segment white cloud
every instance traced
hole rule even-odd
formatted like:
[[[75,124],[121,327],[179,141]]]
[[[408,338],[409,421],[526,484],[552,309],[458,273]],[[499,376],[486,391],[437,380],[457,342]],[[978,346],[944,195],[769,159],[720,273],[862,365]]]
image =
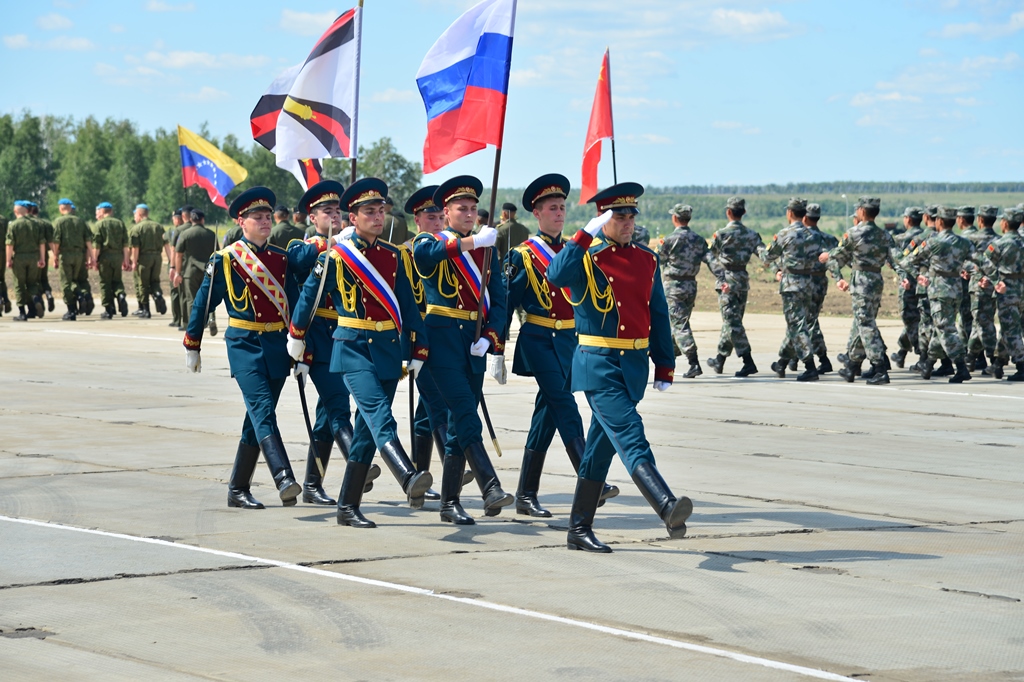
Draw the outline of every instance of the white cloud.
[[[103,82],[109,85],[132,87],[148,86],[164,79],[164,74],[158,70],[145,66],[136,66],[125,69],[106,63],[99,62],[94,65],[93,72],[96,76],[100,77]]]
[[[1010,36],[1024,29],[1024,11],[1018,11],[1013,14],[1004,22],[982,24],[977,22],[971,22],[960,24],[947,24],[938,34],[939,38],[954,39],[972,36],[984,39],[992,39]]]
[[[650,133],[645,134],[628,134],[623,138],[625,141],[642,144],[648,144],[661,145],[672,144],[673,140],[667,137]]]
[[[111,33],[119,34],[125,32],[125,26],[121,24],[112,24],[108,27]]]
[[[850,106],[859,107],[872,106],[884,102],[904,102],[919,103],[922,101],[920,97],[912,95],[905,95],[899,92],[894,91],[883,93],[858,93],[851,99]]]
[[[283,9],[279,24],[282,29],[290,33],[302,36],[320,36],[337,18],[340,14],[333,9],[318,13],[310,12],[301,12],[288,9]]]
[[[79,51],[93,50],[96,46],[91,41],[85,38],[64,37],[50,39],[46,44],[46,48],[52,50]]]
[[[926,58],[935,58],[940,57],[942,53],[938,50],[934,48],[923,48],[918,51],[919,56]]]
[[[216,55],[210,53],[191,51],[173,51],[165,53],[156,51],[149,51],[145,56],[146,62],[170,69],[204,68],[205,69],[241,69],[262,67],[270,61],[267,56],[239,55],[227,53]]]
[[[961,106],[979,106],[980,102],[974,97],[959,97],[954,99],[955,103]]]
[[[719,8],[712,11],[710,15],[709,26],[711,32],[721,35],[742,36],[764,38],[787,37],[792,28],[781,13],[765,9],[758,12]]]
[[[180,96],[187,100],[199,102],[208,102],[226,99],[230,97],[229,93],[209,86],[203,86],[198,92],[188,93],[184,93]]]
[[[12,35],[3,36],[3,41],[6,47],[10,49],[24,49],[30,47],[31,44],[26,34],[16,34]]]
[[[390,88],[386,90],[373,93],[370,98],[372,102],[381,103],[411,103],[417,101],[418,97],[416,92],[412,90],[402,90]]]
[[[74,25],[69,18],[56,13],[52,13],[41,16],[36,19],[36,25],[43,30],[65,30],[70,28]]]
[[[613,94],[613,107],[633,107],[656,108],[663,108],[668,106],[668,102],[661,100],[654,100],[644,97],[621,97]]]
[[[180,4],[172,4],[158,0],[149,0],[146,5],[146,9],[151,12],[190,12],[195,10],[195,2],[188,2]]]

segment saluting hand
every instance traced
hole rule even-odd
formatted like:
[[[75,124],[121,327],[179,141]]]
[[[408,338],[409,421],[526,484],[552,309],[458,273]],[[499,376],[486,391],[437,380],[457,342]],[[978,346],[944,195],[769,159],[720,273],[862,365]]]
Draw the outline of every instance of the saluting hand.
[[[595,218],[589,221],[587,225],[582,229],[594,238],[601,232],[603,228],[612,218],[613,213],[610,209]]]

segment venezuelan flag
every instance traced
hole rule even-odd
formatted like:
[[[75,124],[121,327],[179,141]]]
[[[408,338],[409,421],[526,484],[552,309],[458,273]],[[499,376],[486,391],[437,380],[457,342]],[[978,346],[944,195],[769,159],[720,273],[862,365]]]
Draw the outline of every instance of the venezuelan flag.
[[[246,179],[249,172],[209,142],[201,137],[179,125],[177,129],[182,166],[183,187],[198,185],[206,190],[211,201],[216,205],[227,208],[225,197],[235,186]]]

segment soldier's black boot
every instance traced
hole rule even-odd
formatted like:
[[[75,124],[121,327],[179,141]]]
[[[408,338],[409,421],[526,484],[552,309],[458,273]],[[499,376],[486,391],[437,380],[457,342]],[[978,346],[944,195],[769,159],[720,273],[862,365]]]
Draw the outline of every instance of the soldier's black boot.
[[[580,550],[601,553],[608,553],[612,552],[611,548],[598,540],[593,533],[592,526],[597,507],[602,493],[604,482],[578,478],[570,516],[570,523],[567,538],[567,549],[572,550]]]
[[[26,307],[19,305],[19,315],[13,318],[14,321],[27,321],[28,317],[26,313]]]
[[[92,293],[85,292],[83,296],[83,305],[81,308],[85,315],[90,316],[93,311],[95,307],[95,303],[94,299],[91,294]]]
[[[864,379],[868,380],[875,376],[875,375],[878,370],[879,366],[875,365],[874,363],[870,363],[870,366],[868,370],[859,373]]]
[[[799,363],[796,357],[789,360],[788,365],[789,370],[793,371],[797,371],[799,367]],[[780,362],[781,365],[781,359]]]
[[[693,378],[704,373],[698,359],[697,352],[695,351],[691,351],[687,354],[687,358],[690,364],[689,368],[686,373],[683,374],[683,378]]]
[[[382,446],[380,450],[383,459],[393,475],[400,484],[407,497],[411,508],[416,509],[422,508],[424,501],[424,495],[433,482],[432,476],[429,471],[417,472],[405,451],[399,440],[395,439]]]
[[[322,486],[323,480],[334,444],[329,441],[313,441],[310,445],[307,460],[306,474],[303,486],[302,499],[304,503],[328,506],[332,506],[337,504],[336,500],[328,496]]]
[[[228,493],[228,507],[247,509],[264,509],[264,505],[254,498],[250,491],[252,478],[256,468],[260,452],[259,446],[250,446],[240,442],[237,451],[229,482]]]
[[[45,294],[47,310],[49,312],[54,312],[55,306],[55,301],[51,291],[46,291]]]
[[[45,308],[42,297],[38,295],[32,297],[35,317],[39,318],[43,318],[45,313]]]
[[[797,376],[797,381],[800,382],[819,381],[819,373],[814,362],[813,356],[809,356],[807,360],[804,361],[805,371]]]
[[[833,367],[827,354],[823,353],[819,355],[818,372],[819,375],[829,373],[833,371]]]
[[[375,528],[376,524],[364,517],[359,509],[369,467],[363,463],[348,460],[339,497],[336,518],[337,524],[349,526],[356,528]]]
[[[139,318],[146,319],[151,319],[150,305],[148,302],[142,305],[142,313]]]
[[[277,434],[273,434],[263,439],[260,443],[260,448],[269,467],[279,493],[283,506],[294,506],[302,488],[296,481],[281,437]]]
[[[955,360],[956,373],[949,379],[949,383],[959,384],[972,378],[970,372],[964,359]]]
[[[840,369],[838,373],[847,383],[853,383],[856,377],[861,374],[861,362],[852,362],[847,359],[846,366]]]
[[[344,460],[348,461],[353,434],[352,427],[346,424],[339,429],[333,432],[334,437]],[[364,494],[370,492],[373,487],[373,481],[377,479],[381,473],[381,468],[374,463],[369,466],[363,491]]]
[[[1024,362],[1015,362],[1016,373],[1007,377],[1007,381],[1013,382],[1017,382],[1024,381]]]
[[[209,316],[207,326],[211,336],[216,336],[218,333],[218,328],[216,320],[215,313],[211,312]]]
[[[447,423],[441,423],[433,432],[434,443],[437,448],[440,460],[443,466],[446,456],[447,428]],[[462,477],[461,484],[463,487],[473,481],[474,477],[473,473],[470,469],[466,468]]]
[[[735,377],[746,377],[757,373],[758,370],[752,358],[750,350],[742,356],[743,364],[739,371],[735,373]]]
[[[653,463],[649,462],[641,462],[633,472],[632,477],[634,482],[640,490],[644,497],[664,522],[671,538],[683,538],[687,532],[685,522],[691,514],[693,509],[692,501],[687,497],[676,498],[671,491]]]
[[[440,517],[443,522],[459,525],[475,525],[475,520],[466,513],[462,507],[460,501],[463,474],[465,469],[465,458],[460,455],[445,455],[442,467],[441,502]]]
[[[73,298],[68,305],[68,311],[63,315],[62,320],[67,321],[76,321],[77,317],[77,309],[76,302]]]
[[[779,360],[771,364],[771,368],[776,374],[778,378],[784,379],[786,375],[787,361],[781,357]]]
[[[933,377],[935,358],[926,357],[921,362],[921,379],[929,380]]]
[[[956,371],[952,362],[949,358],[945,358],[940,361],[940,367],[932,371],[932,376],[939,377],[951,376],[955,374]]]
[[[973,370],[980,371],[984,371],[988,365],[986,358],[984,353],[979,353],[975,359],[973,365]]]
[[[413,460],[417,471],[422,472],[429,471],[433,447],[433,439],[432,434],[423,435],[415,434],[413,442]],[[424,494],[424,499],[430,501],[438,501],[441,497],[435,490],[429,488]]]
[[[550,518],[552,514],[540,505],[537,498],[542,471],[546,453],[532,450],[525,448],[520,473],[520,477],[515,499],[516,510],[517,514],[535,517]]]
[[[116,299],[117,297],[117,302],[118,310],[122,318],[128,316],[128,310],[129,310],[125,294],[123,293],[118,293]]]
[[[890,379],[884,366],[880,366],[872,365],[872,376],[866,380],[866,383],[870,385],[884,385],[890,383]],[[865,377],[867,374],[865,371]]]
[[[158,314],[162,315],[166,314],[167,310],[166,300],[163,297],[162,292],[156,291],[153,295],[153,302],[156,310]]]
[[[477,442],[464,449],[465,459],[473,473],[482,495],[486,516],[495,516],[499,514],[502,507],[512,504],[514,500],[513,496],[507,493],[501,488],[499,480],[485,449],[482,442]]]
[[[572,440],[566,447],[567,452],[574,469],[578,474],[583,455],[585,448],[585,438],[579,437]],[[617,486],[605,483],[598,505],[598,507],[603,506],[606,500],[619,496],[620,490]]]
[[[900,349],[900,350],[892,354],[891,358],[898,368],[904,368],[905,363],[905,359],[907,355],[908,351],[905,349]]]
[[[994,357],[989,369],[992,377],[998,380],[1002,380],[1004,373],[1003,368],[1007,363],[1007,359],[1004,357]]]
[[[709,358],[706,363],[714,370],[716,374],[721,374],[723,371],[725,359],[728,357],[720,354],[718,354],[713,358]]]

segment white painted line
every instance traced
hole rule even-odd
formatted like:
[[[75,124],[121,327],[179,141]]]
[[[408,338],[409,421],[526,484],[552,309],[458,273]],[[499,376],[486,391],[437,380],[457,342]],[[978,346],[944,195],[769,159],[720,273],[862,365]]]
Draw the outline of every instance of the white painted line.
[[[0,515],[0,520],[32,526],[70,531],[191,551],[285,569],[308,574],[455,602],[475,607],[537,619],[633,640],[709,655],[734,661],[793,673],[812,678],[840,682],[858,682],[852,678],[816,669],[730,651],[627,630],[471,598],[466,598],[436,593],[430,590],[391,582],[372,579],[243,554],[166,541],[158,539],[84,528],[49,522],[11,517]]]
[[[44,332],[48,333],[67,334],[114,338],[135,339],[181,343],[181,339],[135,335],[120,334],[98,333],[79,331],[51,329],[45,329]]]
[[[1001,395],[956,391],[945,391],[921,389],[903,388],[891,386],[871,386],[861,382],[851,384],[844,382],[822,382],[808,383],[783,380],[778,380],[778,385],[785,387],[794,387],[800,390],[823,389],[830,389],[845,390],[856,389],[872,391],[890,391],[951,396],[956,396],[1010,400],[1024,400],[1024,396],[1014,395]],[[724,379],[737,383],[746,383],[750,385],[766,384],[771,382],[761,380],[771,378],[769,377],[757,378],[752,381],[747,378],[723,377]]]

